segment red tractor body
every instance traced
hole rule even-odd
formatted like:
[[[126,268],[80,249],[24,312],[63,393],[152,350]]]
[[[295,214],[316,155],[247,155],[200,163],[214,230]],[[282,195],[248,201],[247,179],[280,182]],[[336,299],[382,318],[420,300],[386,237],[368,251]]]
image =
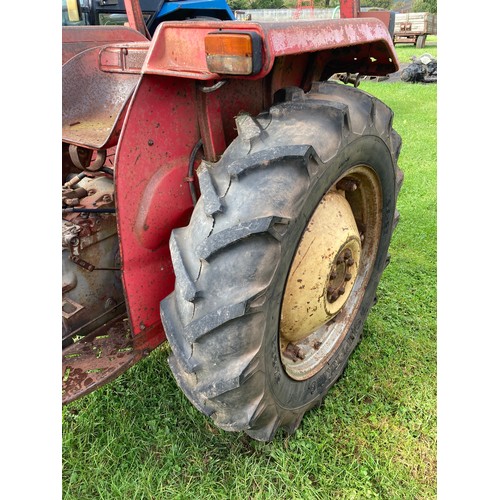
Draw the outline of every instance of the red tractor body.
[[[63,223],[77,228],[67,242],[67,258],[86,276],[108,273],[106,280],[119,280],[123,288],[123,300],[119,299],[120,290],[110,301],[103,284],[98,294],[97,304],[109,301],[110,306],[96,314],[100,321],[87,320],[77,327],[66,327],[66,344],[63,353],[63,401],[69,402],[114,378],[164,341],[165,335],[160,316],[160,302],[173,291],[179,273],[188,272],[181,256],[169,242],[172,230],[188,224],[202,184],[210,191],[209,178],[196,173],[201,160],[208,165],[217,163],[239,132],[234,118],[244,114],[255,116],[271,107],[281,93],[292,87],[309,92],[314,82],[327,80],[335,73],[385,75],[399,69],[391,38],[384,23],[377,19],[354,17],[358,11],[356,2],[342,2],[343,13],[351,7],[353,17],[336,20],[269,23],[203,20],[162,23],[150,39],[132,28],[77,27],[63,28],[63,182],[65,186]],[[104,226],[115,218],[119,251],[112,264],[98,265],[85,256],[83,241],[99,242]],[[93,309],[67,294],[66,322],[82,309]],[[81,196],[67,195],[75,186],[75,173],[92,181]],[[129,10],[130,26],[137,26],[137,2],[127,2],[135,8]],[[109,182],[103,187],[96,187],[101,176]],[[98,255],[109,254],[109,249],[102,249]]]

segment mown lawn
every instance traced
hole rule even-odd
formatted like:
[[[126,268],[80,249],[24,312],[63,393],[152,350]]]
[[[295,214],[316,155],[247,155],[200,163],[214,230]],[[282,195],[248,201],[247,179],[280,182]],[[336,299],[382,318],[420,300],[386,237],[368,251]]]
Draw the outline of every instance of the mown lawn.
[[[367,498],[428,499],[436,497],[436,203],[436,85],[363,82],[361,88],[380,98],[395,111],[394,126],[404,141],[399,163],[406,176],[398,203],[401,218],[391,245],[391,263],[383,275],[378,294],[379,301],[372,311],[365,326],[364,339],[352,356],[344,377],[332,388],[321,407],[306,414],[301,426],[294,436],[278,435],[272,443],[255,442],[245,435],[220,431],[191,405],[178,388],[167,367],[168,347],[160,348],[113,383],[63,409],[63,499],[171,499],[251,498],[322,499],[331,498],[350,499]]]

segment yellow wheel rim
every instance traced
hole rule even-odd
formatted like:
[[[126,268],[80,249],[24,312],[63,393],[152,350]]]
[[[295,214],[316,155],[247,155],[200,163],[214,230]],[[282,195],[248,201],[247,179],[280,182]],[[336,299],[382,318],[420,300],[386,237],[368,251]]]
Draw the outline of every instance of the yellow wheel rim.
[[[297,380],[307,379],[319,371],[331,357],[342,341],[360,304],[372,270],[380,236],[380,227],[382,199],[379,181],[373,170],[366,166],[359,166],[352,169],[335,183],[322,198],[309,220],[298,246],[289,271],[282,302],[280,324],[280,349],[282,363],[288,375]]]

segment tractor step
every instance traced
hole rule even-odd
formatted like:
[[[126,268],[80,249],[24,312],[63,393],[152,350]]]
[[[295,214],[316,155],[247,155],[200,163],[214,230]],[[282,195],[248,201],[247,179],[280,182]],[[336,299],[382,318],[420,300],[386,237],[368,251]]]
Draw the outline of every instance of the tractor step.
[[[89,393],[116,378],[147,355],[165,340],[165,334],[160,324],[137,335],[131,333],[127,315],[123,314],[103,325],[90,334],[63,350],[62,359],[62,401],[63,405],[75,400]]]

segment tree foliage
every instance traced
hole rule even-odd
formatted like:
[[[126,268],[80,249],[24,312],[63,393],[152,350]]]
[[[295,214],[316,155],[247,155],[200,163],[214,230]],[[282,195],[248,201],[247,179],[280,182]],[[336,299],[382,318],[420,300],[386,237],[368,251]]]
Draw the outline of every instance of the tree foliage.
[[[415,0],[413,1],[412,10],[414,12],[428,12],[436,14],[437,12],[437,0]]]
[[[391,10],[393,6],[393,1],[391,0],[361,0],[360,5],[361,3],[361,7],[363,7],[370,8],[370,7],[383,9],[387,10]]]

